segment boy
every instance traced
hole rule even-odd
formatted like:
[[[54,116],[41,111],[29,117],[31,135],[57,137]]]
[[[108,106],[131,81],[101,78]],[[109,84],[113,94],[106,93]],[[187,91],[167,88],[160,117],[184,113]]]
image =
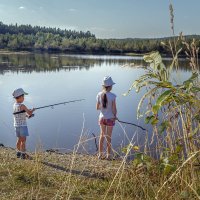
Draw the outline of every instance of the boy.
[[[23,103],[24,99],[24,95],[28,95],[28,93],[24,92],[25,91],[21,88],[17,88],[19,89],[14,90],[13,94],[12,94],[16,101],[13,106],[14,112],[25,111],[25,112],[17,114],[14,114],[14,125],[17,138],[16,149],[17,147],[17,158],[21,158],[20,157],[25,160],[26,156],[25,152],[26,148],[26,137],[29,136],[26,119],[26,117],[30,118],[35,109],[28,109]]]

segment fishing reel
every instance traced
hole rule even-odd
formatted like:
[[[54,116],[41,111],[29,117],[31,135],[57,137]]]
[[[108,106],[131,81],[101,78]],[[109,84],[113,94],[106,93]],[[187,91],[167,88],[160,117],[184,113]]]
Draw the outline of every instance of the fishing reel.
[[[28,119],[35,117],[34,116],[36,115],[34,114],[30,115],[29,114]]]

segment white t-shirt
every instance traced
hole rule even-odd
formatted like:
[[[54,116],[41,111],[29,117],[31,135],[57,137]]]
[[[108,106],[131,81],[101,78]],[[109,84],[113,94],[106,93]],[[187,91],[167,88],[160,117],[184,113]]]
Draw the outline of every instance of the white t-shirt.
[[[14,127],[27,126],[26,117],[26,112],[25,112],[23,113],[22,113],[14,115]],[[20,103],[14,103],[13,108],[14,112],[16,112],[20,111],[20,108],[22,104]]]
[[[99,102],[100,106],[100,113],[99,118],[110,119],[115,118],[115,117],[112,110],[112,104],[115,100],[116,99],[116,95],[110,92],[106,92],[107,99],[107,107],[105,108],[103,108],[102,100],[103,96],[105,93],[105,92],[100,92],[98,93],[96,99],[98,104]]]

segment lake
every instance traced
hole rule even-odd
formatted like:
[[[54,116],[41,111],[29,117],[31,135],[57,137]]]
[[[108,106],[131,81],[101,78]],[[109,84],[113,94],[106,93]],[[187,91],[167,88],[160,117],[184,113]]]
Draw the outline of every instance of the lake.
[[[13,121],[12,108],[14,101],[12,94],[13,90],[20,87],[30,94],[25,97],[25,105],[30,108],[42,106],[77,99],[86,99],[84,101],[63,105],[57,106],[53,108],[47,108],[35,111],[35,117],[28,120],[29,134],[27,145],[27,150],[34,151],[36,147],[46,150],[47,149],[57,148],[64,151],[68,151],[73,150],[74,146],[81,140],[80,151],[85,151],[92,154],[96,149],[94,139],[92,134],[99,135],[98,116],[98,112],[95,108],[97,94],[101,89],[102,78],[106,75],[110,75],[116,83],[112,90],[117,96],[117,100],[118,118],[123,121],[131,122],[140,125],[151,131],[151,127],[144,124],[144,119],[137,120],[136,115],[137,106],[143,92],[139,95],[133,90],[129,96],[124,97],[122,94],[128,90],[134,80],[145,72],[137,67],[145,65],[142,57],[122,56],[86,55],[45,54],[37,54],[0,54],[0,107],[1,111],[0,130],[0,142],[7,146],[15,147],[16,139],[13,126]],[[116,125],[113,131],[112,144],[115,150],[118,151],[132,140],[135,145],[144,143],[145,132],[133,126],[116,123]],[[184,75],[179,77],[184,77],[188,76],[190,71],[186,69],[187,63],[184,59],[181,62],[181,69],[180,73]],[[165,59],[165,63],[169,63],[171,59]],[[175,77],[178,74],[174,72]]]

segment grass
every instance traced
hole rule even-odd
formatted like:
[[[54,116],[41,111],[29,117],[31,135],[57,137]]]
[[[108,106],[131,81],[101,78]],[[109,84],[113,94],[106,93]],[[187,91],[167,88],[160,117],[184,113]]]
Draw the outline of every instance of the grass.
[[[144,163],[136,166],[132,163],[126,163],[125,159],[113,161],[98,160],[96,156],[88,155],[83,155],[74,153],[61,155],[62,154],[39,152],[32,155],[34,160],[23,160],[15,158],[15,151],[8,148],[0,148],[0,155],[1,162],[0,167],[0,199],[4,200],[11,199],[92,199],[199,199],[200,191],[200,185],[199,176],[200,178],[199,166],[193,166],[198,163],[197,161],[200,152],[198,152],[190,157],[171,174],[166,176],[161,172],[159,162],[154,160],[151,161],[151,164]]]

